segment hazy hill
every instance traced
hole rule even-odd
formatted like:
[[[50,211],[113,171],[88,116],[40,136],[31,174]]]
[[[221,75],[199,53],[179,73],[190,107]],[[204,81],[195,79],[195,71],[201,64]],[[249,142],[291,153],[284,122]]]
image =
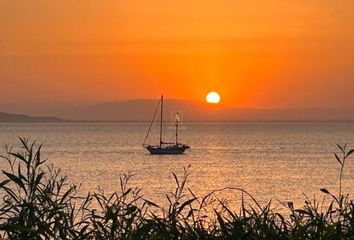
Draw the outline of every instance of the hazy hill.
[[[26,123],[45,122],[65,122],[66,120],[54,117],[32,117],[27,115],[19,114],[14,114],[2,112],[0,112],[0,122],[19,123]]]
[[[168,99],[164,101],[165,122],[173,119],[173,112],[179,111],[184,121],[354,121],[354,108],[340,109],[321,108],[305,109],[262,109],[240,108],[231,107],[220,105],[212,105],[197,101]],[[51,116],[55,116],[66,119],[90,121],[132,121],[136,122],[147,121],[151,121],[152,117],[157,106],[158,100],[154,99],[139,99],[126,101],[110,102],[95,105],[85,106],[73,106],[66,104],[64,105],[56,104],[52,106],[49,104],[26,104],[6,106],[0,105],[1,108],[7,111],[14,111],[32,115]]]
[[[180,113],[184,121],[339,121],[354,120],[354,109],[266,109],[237,108],[218,105],[212,105],[196,101],[172,100],[168,100],[164,102],[165,121],[169,121],[173,120],[173,113],[177,111]],[[156,108],[157,104],[157,100],[135,100],[131,101],[105,103],[84,109],[75,116],[75,119],[81,118],[90,120],[98,119],[105,120],[128,121],[150,121]]]

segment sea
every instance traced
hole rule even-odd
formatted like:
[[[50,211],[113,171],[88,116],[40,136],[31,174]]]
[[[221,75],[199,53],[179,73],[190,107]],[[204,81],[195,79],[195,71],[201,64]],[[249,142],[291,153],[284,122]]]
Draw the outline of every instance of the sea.
[[[42,158],[48,160],[47,164],[61,169],[63,175],[67,175],[70,183],[81,184],[80,193],[85,194],[101,188],[108,194],[120,189],[120,177],[127,173],[134,174],[128,186],[140,188],[144,197],[161,205],[166,202],[166,194],[175,190],[176,185],[172,172],[181,180],[186,169],[189,174],[186,186],[187,196],[189,189],[198,196],[203,196],[215,190],[218,198],[223,199],[231,206],[237,206],[241,200],[241,189],[245,190],[261,204],[265,204],[269,201],[280,204],[291,201],[301,206],[307,198],[322,197],[321,188],[325,188],[338,195],[340,166],[334,156],[334,152],[341,154],[337,144],[342,145],[347,144],[347,150],[354,148],[354,122],[238,122],[236,123],[183,123],[180,128],[179,140],[191,146],[183,155],[150,155],[142,145],[148,129],[149,123],[5,123],[0,123],[0,155],[5,155],[5,146],[12,147],[12,151],[21,151],[20,137],[36,142],[37,146],[42,144]],[[354,153],[346,162],[343,178],[343,191],[354,196]],[[165,141],[174,141],[174,128],[168,124],[163,129]],[[146,142],[155,145],[158,141],[158,126],[154,125]],[[8,169],[7,162],[1,158],[0,169]]]

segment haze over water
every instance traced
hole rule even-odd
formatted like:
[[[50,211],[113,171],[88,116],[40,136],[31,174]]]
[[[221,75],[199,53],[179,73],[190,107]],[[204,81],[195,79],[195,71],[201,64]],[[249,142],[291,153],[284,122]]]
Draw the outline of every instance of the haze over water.
[[[19,145],[18,136],[25,137],[43,144],[44,157],[66,174],[73,183],[82,183],[81,193],[85,193],[100,186],[108,193],[119,189],[119,176],[130,171],[137,173],[130,185],[143,188],[144,197],[162,204],[165,192],[173,190],[174,183],[171,171],[182,174],[184,166],[190,165],[191,173],[188,186],[199,195],[225,187],[237,187],[245,189],[261,202],[276,199],[283,201],[290,200],[300,204],[304,199],[303,192],[312,198],[313,194],[320,195],[319,188],[327,188],[337,193],[339,166],[333,155],[337,149],[336,144],[347,143],[349,148],[354,148],[354,122],[315,122],[307,123],[283,122],[252,123],[204,123],[183,124],[181,128],[181,140],[192,147],[185,155],[161,156],[149,155],[142,145],[149,124],[97,123],[9,124],[0,124],[0,146],[13,145],[17,151]],[[354,195],[354,159],[349,159],[344,172],[344,192]],[[237,204],[240,194],[235,191],[224,191],[222,197],[231,200],[231,204]],[[173,128],[165,127],[166,140],[173,140]],[[157,143],[157,132],[148,138],[151,143]],[[7,165],[1,160],[0,168],[4,169]]]

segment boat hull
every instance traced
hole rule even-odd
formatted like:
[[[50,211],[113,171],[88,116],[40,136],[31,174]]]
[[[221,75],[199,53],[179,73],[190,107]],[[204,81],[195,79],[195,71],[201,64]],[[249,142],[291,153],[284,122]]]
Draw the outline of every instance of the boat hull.
[[[183,144],[179,144],[177,145],[159,146],[153,146],[149,145],[145,148],[149,151],[150,154],[157,154],[161,155],[172,154],[182,154],[184,153],[186,149],[191,148],[187,145]]]

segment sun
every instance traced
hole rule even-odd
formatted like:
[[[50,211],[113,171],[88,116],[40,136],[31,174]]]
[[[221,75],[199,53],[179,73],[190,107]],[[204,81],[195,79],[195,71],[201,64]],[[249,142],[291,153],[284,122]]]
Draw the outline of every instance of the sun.
[[[208,103],[217,104],[219,103],[221,98],[220,96],[217,92],[213,91],[211,92],[209,92],[206,97],[206,100]]]

